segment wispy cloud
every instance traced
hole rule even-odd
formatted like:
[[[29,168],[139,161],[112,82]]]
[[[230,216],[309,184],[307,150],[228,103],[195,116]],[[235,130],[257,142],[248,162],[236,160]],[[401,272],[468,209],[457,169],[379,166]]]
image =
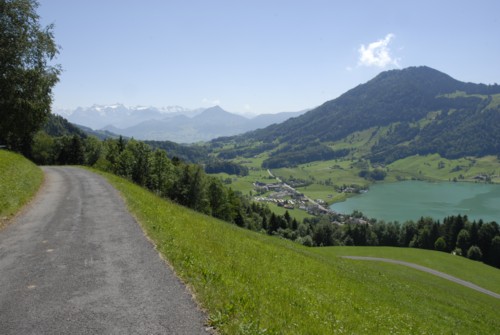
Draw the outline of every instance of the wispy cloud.
[[[365,66],[369,67],[374,66],[382,68],[391,65],[395,66],[400,67],[400,59],[392,57],[389,46],[391,42],[395,37],[395,34],[389,33],[384,38],[377,41],[371,43],[366,46],[363,43],[358,50],[359,54],[358,66]]]

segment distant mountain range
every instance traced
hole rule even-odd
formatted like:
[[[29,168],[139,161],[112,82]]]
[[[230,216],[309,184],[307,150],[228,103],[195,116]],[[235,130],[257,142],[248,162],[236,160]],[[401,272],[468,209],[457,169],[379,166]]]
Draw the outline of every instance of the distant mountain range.
[[[88,108],[79,108],[73,111],[54,111],[58,114],[63,116],[72,123],[95,130],[107,131],[113,133],[142,140],[155,140],[162,141],[167,140],[182,143],[191,143],[201,141],[207,141],[219,137],[230,136],[265,127],[273,124],[282,122],[290,118],[299,116],[307,111],[291,112],[285,112],[274,114],[263,114],[251,118],[228,112],[217,106],[205,109],[201,108],[192,110],[177,106],[172,106],[160,109],[153,107],[127,107],[121,104],[108,106],[95,105]]]
[[[225,142],[236,144],[233,148],[221,151],[220,156],[226,158],[242,155],[254,155],[267,151],[269,157],[263,164],[267,167],[289,166],[317,160],[331,159],[351,155],[357,151],[357,156],[369,159],[373,162],[388,163],[403,157],[419,154],[439,153],[443,157],[452,158],[468,156],[500,155],[500,86],[461,82],[437,70],[423,66],[383,72],[371,80],[350,90],[336,99],[330,101],[298,117],[258,130],[228,139],[213,140],[215,147],[223,147]]]

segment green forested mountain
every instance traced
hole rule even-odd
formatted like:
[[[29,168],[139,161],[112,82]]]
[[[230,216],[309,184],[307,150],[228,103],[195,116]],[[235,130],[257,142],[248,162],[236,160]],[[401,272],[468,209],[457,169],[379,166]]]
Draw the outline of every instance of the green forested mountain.
[[[79,128],[71,123],[61,116],[54,114],[50,114],[46,122],[43,127],[43,131],[45,131],[48,135],[56,137],[63,136],[76,135],[83,138],[87,136],[84,131]]]
[[[376,131],[384,129],[378,136],[378,140],[365,155],[373,161],[388,162],[414,154],[438,153],[445,157],[451,158],[469,155],[479,156],[500,154],[500,86],[468,83],[462,82],[429,67],[413,67],[400,70],[394,70],[383,72],[368,82],[352,89],[336,99],[330,101],[303,115],[269,127],[232,138],[235,148],[224,149],[221,153],[228,158],[237,150],[241,151],[247,145],[255,155],[255,148],[262,147],[262,151],[269,150],[269,142],[275,149],[263,164],[272,167],[292,165],[314,160],[329,159],[349,154],[350,148],[335,148],[337,142],[356,132],[372,128]],[[214,144],[221,145],[216,140]]]

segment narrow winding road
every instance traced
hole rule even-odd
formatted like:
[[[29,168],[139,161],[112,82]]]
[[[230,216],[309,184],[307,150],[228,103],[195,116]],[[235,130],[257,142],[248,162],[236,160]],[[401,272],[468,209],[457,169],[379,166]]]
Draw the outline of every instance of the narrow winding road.
[[[384,258],[375,257],[357,256],[342,256],[342,258],[357,260],[370,261],[376,261],[385,262],[402,265],[416,269],[448,280],[472,289],[483,293],[498,299],[500,299],[500,294],[494,292],[483,288],[472,283],[458,278],[436,270],[423,266],[417,264],[404,261],[397,260]]]
[[[0,334],[208,334],[204,325],[206,317],[197,307],[188,291],[159,256],[138,225],[126,209],[118,193],[101,177],[82,169],[70,167],[45,167],[46,182],[38,196],[16,220],[0,232]]]

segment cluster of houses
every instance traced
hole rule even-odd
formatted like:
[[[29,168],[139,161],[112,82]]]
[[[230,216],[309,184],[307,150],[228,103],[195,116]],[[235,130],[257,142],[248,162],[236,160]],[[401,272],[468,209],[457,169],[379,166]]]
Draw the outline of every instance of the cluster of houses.
[[[257,201],[274,203],[278,206],[291,210],[296,209],[307,211],[310,215],[315,215],[334,214],[334,219],[333,223],[340,225],[345,223],[364,224],[371,224],[365,216],[359,216],[344,215],[336,212],[328,208],[326,202],[321,199],[312,200],[296,190],[288,184],[280,182],[277,183],[267,184],[260,182],[254,182],[253,185],[257,193],[262,195],[253,198]],[[343,191],[347,193],[351,191],[358,192],[361,190],[347,187]]]
[[[275,203],[276,205],[290,210],[297,209],[306,211],[310,214],[315,215],[335,213],[327,207],[322,207],[327,203],[321,199],[313,200],[307,198],[304,194],[297,191],[292,187],[285,183],[274,183],[268,184],[256,181],[253,185],[256,191],[260,194],[270,193],[266,196],[257,196],[253,199],[257,201]]]

